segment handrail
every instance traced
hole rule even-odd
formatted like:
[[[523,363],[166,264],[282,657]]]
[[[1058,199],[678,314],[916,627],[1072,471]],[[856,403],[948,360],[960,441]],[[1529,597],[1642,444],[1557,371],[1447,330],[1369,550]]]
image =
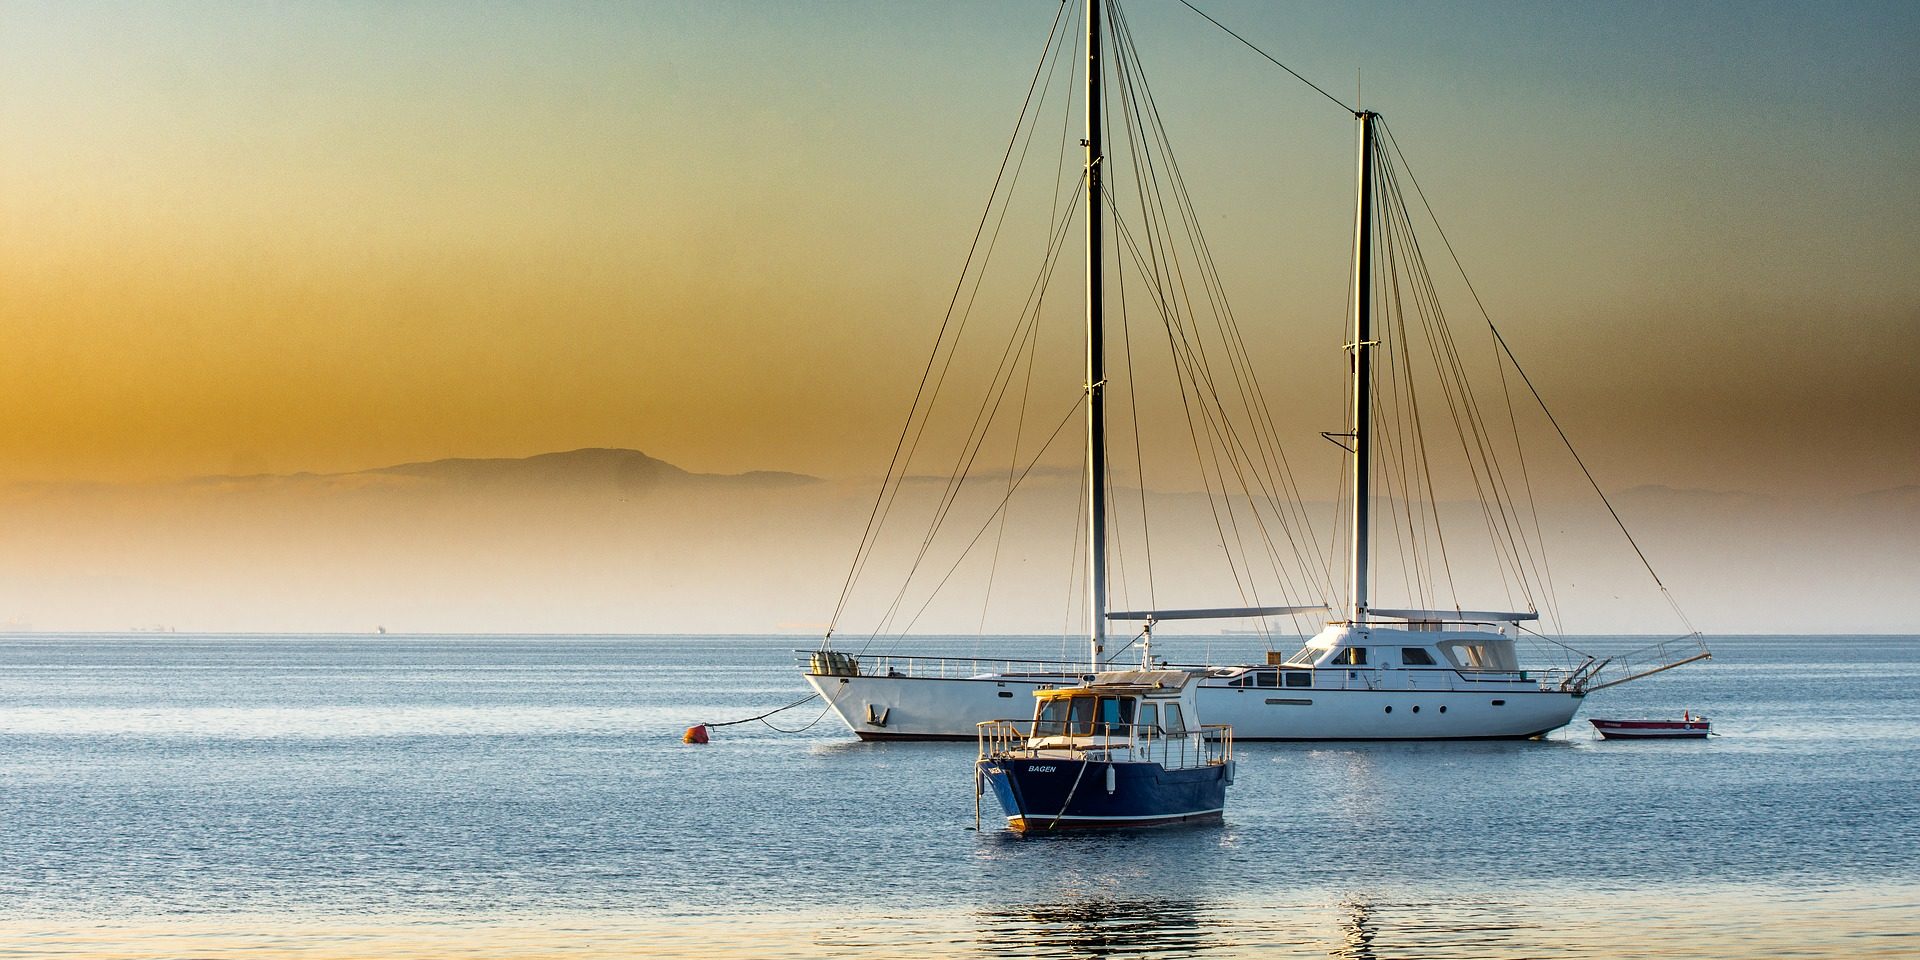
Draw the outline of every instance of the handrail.
[[[821,659],[822,650],[797,650],[809,672],[817,676],[972,679],[987,675],[1013,678],[1024,677],[1045,682],[1078,683],[1088,679],[1084,662],[1036,659],[878,654],[857,657],[833,651],[834,660]],[[1497,684],[1522,684],[1552,691],[1580,686],[1578,676],[1569,683],[1569,671],[1558,668],[1535,670],[1475,670],[1445,665],[1430,667],[1386,668],[1404,679],[1409,692],[1431,690],[1445,692],[1484,691]],[[1242,671],[1249,674],[1260,670],[1305,670],[1314,673],[1311,687],[1243,687],[1248,690],[1380,690],[1381,667],[1369,666],[1351,667],[1285,663],[1278,665],[1247,664]],[[1206,687],[1222,686],[1222,676],[1209,675],[1201,681]],[[1438,677],[1430,686],[1426,680]]]
[[[920,678],[968,679],[985,674],[1054,677],[1079,682],[1088,677],[1085,661],[881,653],[857,656],[839,651],[797,649],[795,659],[813,676],[915,677]]]
[[[1589,693],[1656,674],[1676,667],[1712,658],[1702,634],[1696,633],[1658,641],[1638,649],[1611,656],[1568,677],[1562,684],[1562,688],[1582,693]]]
[[[1160,726],[1139,724],[1097,724],[1086,728],[1087,732],[1056,734],[1036,734],[1034,721],[1027,721],[1028,729],[1024,733],[1016,721],[996,720],[976,723],[977,760],[1053,757],[1104,762],[1116,759],[1115,754],[1125,751],[1129,759],[1156,761],[1172,770],[1231,763],[1233,747],[1230,725],[1206,725],[1169,735]]]

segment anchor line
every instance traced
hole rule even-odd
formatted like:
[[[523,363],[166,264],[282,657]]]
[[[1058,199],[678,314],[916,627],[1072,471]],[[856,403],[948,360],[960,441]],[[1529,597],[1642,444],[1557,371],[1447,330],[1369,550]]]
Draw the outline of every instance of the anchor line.
[[[1063,801],[1059,810],[1048,826],[1049,831],[1057,829],[1058,824],[1071,803],[1083,778],[1086,771],[1094,762],[1090,759],[1083,759],[1081,768],[1077,774],[1067,796]]]
[[[816,693],[753,719],[759,719],[762,724],[772,730],[785,734],[795,734],[807,731],[821,722],[834,707],[837,693],[845,691],[845,687],[834,694],[826,694]],[[800,727],[792,729],[780,728],[764,718],[768,716],[805,703],[816,697],[823,699],[825,704],[815,718]]]
[[[766,718],[801,705],[820,697],[819,693],[814,693],[793,702],[758,715],[736,720],[720,722],[709,722],[701,725],[713,728],[736,725],[758,721],[765,722]],[[770,722],[765,725],[780,732],[797,732],[808,728],[804,727],[794,731],[788,731],[775,727]]]
[[[807,731],[818,724],[828,713],[832,706],[830,702],[809,722],[799,727],[791,729],[780,728],[764,718],[759,718],[763,725],[776,732],[787,734],[795,734]]]

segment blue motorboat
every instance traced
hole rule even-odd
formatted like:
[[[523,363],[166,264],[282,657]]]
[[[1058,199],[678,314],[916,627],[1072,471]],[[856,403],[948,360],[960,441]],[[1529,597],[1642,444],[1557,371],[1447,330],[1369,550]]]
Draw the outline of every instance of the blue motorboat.
[[[1182,670],[1107,671],[1078,686],[1037,690],[1034,718],[1026,724],[1004,720],[979,723],[975,797],[990,785],[1007,817],[1008,826],[1019,833],[1078,828],[1151,826],[1221,819],[1234,771],[1231,728],[1199,725],[1195,704],[1196,675]]]

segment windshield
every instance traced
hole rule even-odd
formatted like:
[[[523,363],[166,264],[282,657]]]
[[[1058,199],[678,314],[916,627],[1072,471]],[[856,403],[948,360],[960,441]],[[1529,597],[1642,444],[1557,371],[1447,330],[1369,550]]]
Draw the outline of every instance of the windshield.
[[[1035,723],[1034,736],[1055,736],[1090,733],[1095,707],[1095,698],[1087,696],[1053,698],[1043,702]]]
[[[1129,698],[1075,696],[1054,698],[1043,702],[1035,721],[1033,736],[1089,735],[1096,732],[1096,722],[1099,732],[1124,733],[1126,727],[1132,724],[1134,715],[1134,701]]]

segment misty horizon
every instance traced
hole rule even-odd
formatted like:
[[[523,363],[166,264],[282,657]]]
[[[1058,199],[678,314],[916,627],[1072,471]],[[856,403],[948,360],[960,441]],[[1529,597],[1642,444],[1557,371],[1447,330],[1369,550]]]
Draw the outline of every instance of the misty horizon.
[[[692,472],[640,452],[599,449],[511,459],[450,458],[325,475],[305,473],[138,484],[9,485],[0,496],[0,573],[12,587],[0,593],[0,623],[42,631],[114,631],[161,626],[208,632],[303,632],[717,634],[809,633],[824,625],[877,487],[876,480],[821,480],[777,472],[724,475]],[[1914,606],[1879,586],[1920,565],[1910,531],[1920,519],[1920,487],[1816,501],[1641,486],[1616,493],[1616,504],[1698,626],[1709,634],[1920,631]],[[993,584],[984,627],[989,634],[1044,635],[1060,627],[1072,551],[1077,473],[1038,478],[1011,504],[1002,561],[1042,567]],[[1678,632],[1644,625],[1664,610],[1595,503],[1580,511],[1551,508],[1549,545],[1564,561],[1568,635]],[[1220,592],[1218,549],[1203,537],[1206,497],[1187,491],[1149,491],[1156,547],[1175,574],[1159,573],[1163,603],[1199,606],[1232,602]],[[917,634],[972,635],[984,625],[977,596],[987,573],[976,557],[913,630]],[[959,512],[977,519],[999,495],[991,475],[976,478]],[[1331,548],[1332,502],[1310,501],[1324,551]],[[1467,608],[1500,605],[1484,584],[1458,596]],[[1442,502],[1451,529],[1471,524],[1465,503]],[[1856,612],[1843,621],[1830,616],[1834,605]]]

